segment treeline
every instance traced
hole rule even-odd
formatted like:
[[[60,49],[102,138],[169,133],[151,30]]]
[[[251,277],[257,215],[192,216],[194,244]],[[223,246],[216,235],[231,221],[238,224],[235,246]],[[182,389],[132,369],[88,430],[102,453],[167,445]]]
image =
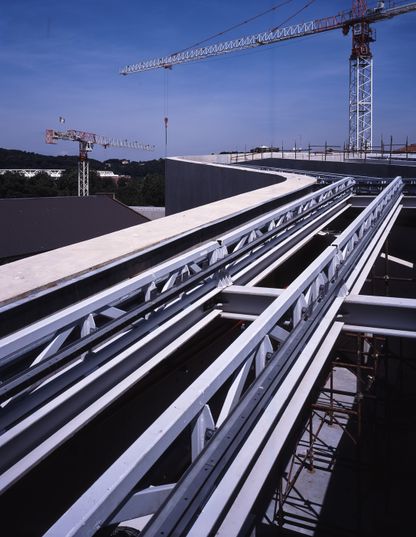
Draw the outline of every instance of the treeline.
[[[138,162],[113,159],[103,162],[90,159],[90,194],[95,194],[101,192],[113,192],[118,200],[127,205],[145,205],[164,206],[164,159]],[[13,169],[35,168],[42,169],[65,169],[60,178],[54,179],[45,173],[39,173],[31,178],[27,178],[18,173],[7,172],[0,176],[0,198],[19,197],[43,197],[77,195],[78,187],[77,174],[78,158],[73,156],[53,157],[15,150],[0,149],[0,168]],[[97,176],[96,169],[113,171],[115,175],[127,176],[120,178],[116,185],[111,178]]]
[[[114,193],[117,200],[127,205],[145,205],[164,206],[164,177],[160,174],[148,174],[142,178],[121,178],[116,185],[110,178],[99,177],[95,170],[90,170],[90,178],[89,191],[91,195],[104,192]],[[27,178],[18,173],[8,172],[0,176],[0,198],[44,197],[65,196],[75,196],[78,192],[78,179],[76,170],[66,170],[59,179],[54,179],[45,173],[40,173],[33,177]]]
[[[76,156],[51,156],[17,150],[12,150],[0,148],[0,168],[5,169],[68,169],[77,167],[78,157]],[[91,169],[103,169],[103,163],[94,159],[89,159]]]

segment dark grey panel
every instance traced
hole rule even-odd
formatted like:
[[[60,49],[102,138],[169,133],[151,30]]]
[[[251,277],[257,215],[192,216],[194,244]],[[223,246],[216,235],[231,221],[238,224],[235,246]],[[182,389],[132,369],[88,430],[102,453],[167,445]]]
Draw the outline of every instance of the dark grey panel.
[[[195,163],[168,159],[166,167],[166,214],[169,215],[222,199],[275,184],[284,181],[283,177],[259,171],[250,171],[223,166],[215,166],[202,163]]]
[[[146,222],[146,218],[106,195],[84,197],[18,198],[0,199],[0,259],[31,255],[79,242]]]

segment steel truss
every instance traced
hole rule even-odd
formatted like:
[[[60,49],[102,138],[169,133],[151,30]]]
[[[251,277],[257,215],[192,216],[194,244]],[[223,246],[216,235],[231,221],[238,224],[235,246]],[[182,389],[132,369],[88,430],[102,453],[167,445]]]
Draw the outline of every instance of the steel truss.
[[[130,494],[140,480],[186,427],[192,423],[194,462],[186,475],[174,489],[162,508],[146,529],[145,535],[178,533],[201,537],[215,530],[218,535],[236,535],[247,523],[246,517],[261,491],[309,394],[327,361],[328,354],[343,328],[343,323],[334,320],[346,294],[356,286],[374,251],[378,248],[384,232],[398,214],[402,184],[397,178],[374,201],[290,286],[281,293],[211,365],[155,421],[47,532],[47,536],[90,535],[99,527],[118,519],[117,506],[123,503],[126,509],[139,503],[137,493]],[[230,384],[218,419],[214,422],[208,402],[229,379]],[[241,400],[245,382],[252,363],[258,377]],[[230,279],[228,271],[233,265],[227,263],[216,277],[221,286]],[[221,303],[214,301],[211,312],[221,310]]]
[[[290,249],[292,241],[312,236],[316,226],[333,217],[345,208],[346,201],[351,195],[354,181],[348,178],[264,215],[219,238],[171,260],[10,335],[1,340],[2,355],[0,366],[3,377],[0,393],[2,407],[0,429],[7,431],[0,437],[1,468],[0,489],[5,490],[48,454],[107,407],[194,334],[222,312],[209,305],[224,287],[248,273],[253,265],[263,266],[275,256]],[[77,418],[67,422],[76,413]]]
[[[294,429],[294,425],[323,370],[333,346],[342,331],[377,334],[377,327],[395,315],[395,331],[412,332],[401,312],[414,308],[414,304],[389,297],[380,305],[370,297],[356,297],[400,210],[402,184],[400,178],[392,182],[332,244],[286,289],[246,288],[242,284],[253,285],[344,209],[353,189],[353,180],[348,178],[249,222],[235,230],[21,330],[0,340],[2,351],[0,370],[2,374],[0,429],[0,491],[4,491],[140,381],[148,373],[217,317],[245,319],[252,324],[190,385],[50,529],[47,535],[92,535],[99,527],[158,512],[146,529],[144,535],[185,534],[201,537],[215,530],[219,535],[234,536],[250,523],[246,518]],[[141,489],[137,485],[181,433],[189,426],[193,463],[180,483]],[[364,336],[360,364],[348,364],[367,378],[369,336]],[[314,408],[314,412],[332,416],[332,421],[340,420],[334,392],[328,408]],[[218,416],[212,413],[210,402],[228,382]],[[339,313],[348,317],[348,326],[335,317]],[[312,449],[308,458],[310,467],[316,458]],[[369,318],[376,318],[376,326],[366,327]],[[310,429],[312,440],[317,429]]]
[[[350,151],[362,151],[371,150],[372,146],[373,128],[372,116],[373,104],[373,60],[371,56],[369,57],[357,57],[351,58],[350,63],[349,100],[349,147]]]
[[[80,148],[80,158],[78,164],[78,196],[89,196],[89,162],[87,156],[87,150],[88,144],[84,142],[79,142]]]

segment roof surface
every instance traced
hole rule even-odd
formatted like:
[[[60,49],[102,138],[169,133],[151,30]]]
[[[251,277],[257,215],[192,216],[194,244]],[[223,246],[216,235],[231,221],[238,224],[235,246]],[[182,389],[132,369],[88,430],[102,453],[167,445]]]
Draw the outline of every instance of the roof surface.
[[[0,259],[29,255],[54,249],[86,240],[143,223],[149,220],[126,206],[106,195],[83,197],[15,198],[0,199]]]

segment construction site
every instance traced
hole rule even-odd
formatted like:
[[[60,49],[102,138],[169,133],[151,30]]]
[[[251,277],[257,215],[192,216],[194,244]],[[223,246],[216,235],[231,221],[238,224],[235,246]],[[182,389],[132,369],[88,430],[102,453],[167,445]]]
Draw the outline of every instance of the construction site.
[[[352,1],[351,9],[332,16],[189,49],[123,67],[119,73],[126,76],[183,64],[335,30],[350,36],[348,140],[342,145],[266,146],[220,154],[167,156],[169,117],[164,117],[166,216],[148,222],[123,213],[126,224],[59,246],[55,245],[0,265],[0,502],[2,535],[59,537],[214,536],[231,537],[307,536],[324,537],[409,537],[413,532],[414,479],[413,446],[416,439],[416,242],[416,145],[408,137],[373,140],[373,25],[416,11],[416,3]],[[78,147],[78,198],[89,198],[89,155],[95,146],[154,151],[154,144],[103,137],[89,131],[46,129],[46,143],[75,142]],[[110,202],[101,200],[104,212]]]

